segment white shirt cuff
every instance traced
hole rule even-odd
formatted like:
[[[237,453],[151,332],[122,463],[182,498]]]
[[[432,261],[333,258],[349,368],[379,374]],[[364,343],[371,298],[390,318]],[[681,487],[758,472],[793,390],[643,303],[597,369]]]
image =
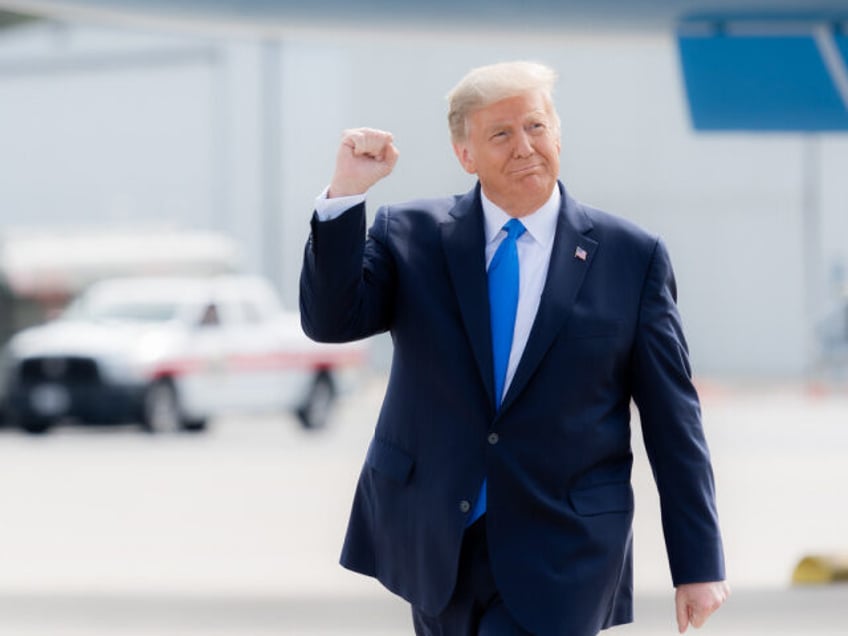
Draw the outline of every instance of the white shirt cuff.
[[[328,221],[336,219],[340,216],[347,210],[365,201],[366,195],[362,194],[328,198],[327,196],[329,189],[328,185],[315,200],[315,211],[319,221]]]

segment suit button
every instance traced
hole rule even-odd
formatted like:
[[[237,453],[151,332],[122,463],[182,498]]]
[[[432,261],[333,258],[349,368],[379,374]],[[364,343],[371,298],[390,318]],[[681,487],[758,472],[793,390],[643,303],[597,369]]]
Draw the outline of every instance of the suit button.
[[[489,444],[492,445],[496,445],[499,441],[499,436],[498,434],[493,432],[489,434],[487,439]]]
[[[471,503],[467,500],[462,500],[459,505],[460,511],[463,513],[467,513],[470,511],[471,507]]]

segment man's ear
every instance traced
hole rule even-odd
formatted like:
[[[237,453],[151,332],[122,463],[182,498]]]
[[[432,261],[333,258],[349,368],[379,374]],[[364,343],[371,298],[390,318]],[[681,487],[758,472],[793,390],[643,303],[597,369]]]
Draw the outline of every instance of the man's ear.
[[[471,150],[465,142],[453,142],[453,148],[456,156],[463,168],[470,174],[476,174],[476,167]]]

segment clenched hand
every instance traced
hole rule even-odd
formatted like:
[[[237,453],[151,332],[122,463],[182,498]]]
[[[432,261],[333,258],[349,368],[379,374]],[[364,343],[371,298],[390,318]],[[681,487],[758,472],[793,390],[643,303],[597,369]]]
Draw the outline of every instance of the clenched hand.
[[[686,584],[678,586],[676,590],[675,599],[678,628],[682,635],[690,624],[699,629],[703,625],[711,614],[721,606],[730,594],[729,585],[724,581]]]
[[[335,173],[331,181],[328,194],[330,198],[364,193],[377,182],[391,173],[397,161],[399,153],[393,142],[393,136],[389,132],[368,128],[357,128],[344,130],[337,156]]]

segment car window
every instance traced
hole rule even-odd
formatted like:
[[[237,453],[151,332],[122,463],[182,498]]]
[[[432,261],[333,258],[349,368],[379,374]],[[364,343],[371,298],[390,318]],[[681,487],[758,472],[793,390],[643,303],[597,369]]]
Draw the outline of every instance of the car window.
[[[178,312],[179,306],[176,302],[133,300],[117,300],[113,301],[73,303],[65,314],[65,317],[101,321],[125,321],[162,322],[174,320]]]
[[[246,301],[241,303],[242,314],[245,322],[253,324],[262,322],[263,318],[263,314],[259,307],[253,303],[248,301]]]

